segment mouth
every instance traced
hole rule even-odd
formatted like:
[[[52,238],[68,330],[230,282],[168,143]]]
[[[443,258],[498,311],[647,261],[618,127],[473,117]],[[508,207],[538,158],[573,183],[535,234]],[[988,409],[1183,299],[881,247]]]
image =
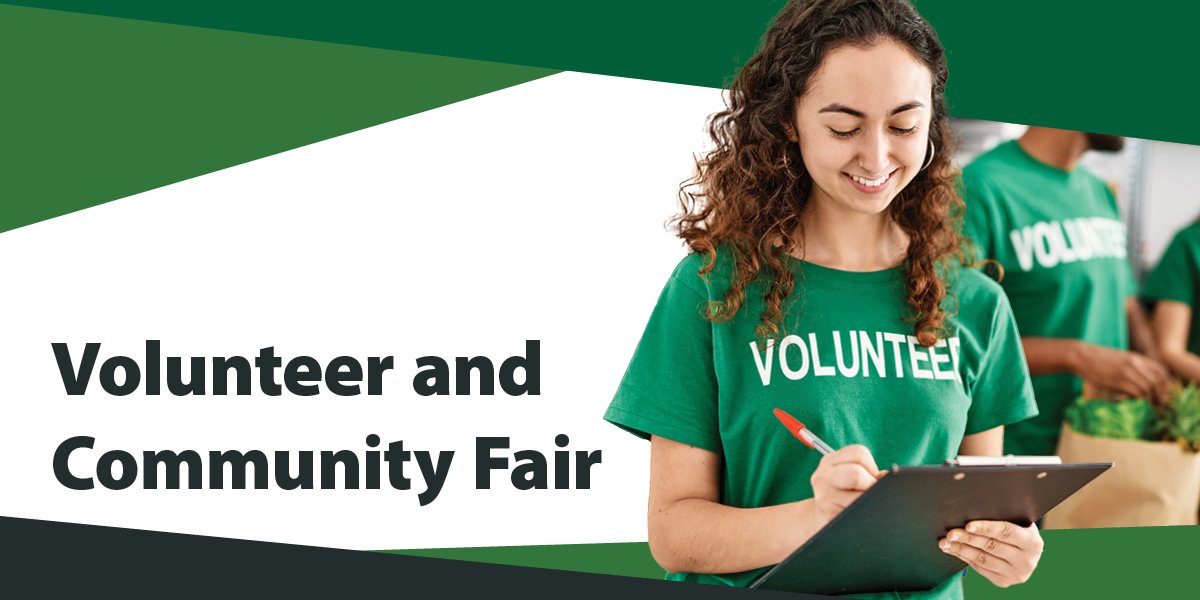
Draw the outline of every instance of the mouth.
[[[896,169],[881,177],[870,179],[864,177],[843,173],[843,176],[853,184],[858,190],[868,193],[873,193],[878,192],[885,188],[888,183],[898,170]]]

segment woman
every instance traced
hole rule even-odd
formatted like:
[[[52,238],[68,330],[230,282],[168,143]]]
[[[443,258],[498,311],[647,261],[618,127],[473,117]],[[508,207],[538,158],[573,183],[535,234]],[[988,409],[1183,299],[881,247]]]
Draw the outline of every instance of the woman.
[[[938,464],[957,454],[1000,454],[1003,426],[1037,413],[1010,309],[997,285],[976,271],[958,268],[963,256],[951,216],[962,212],[955,192],[944,101],[946,66],[942,49],[932,30],[906,2],[887,0],[792,1],[780,12],[756,54],[732,84],[726,110],[714,116],[709,128],[716,147],[700,161],[698,174],[680,193],[683,210],[674,225],[691,250],[669,279],[605,419],[651,440],[650,551],[674,579],[744,586],[794,550],[873,484],[880,473],[878,465]],[[1036,527],[981,521],[952,531],[939,544],[999,586],[1026,580],[1042,551]],[[776,406],[792,414],[839,451],[825,457],[800,447],[771,414]],[[952,577],[926,596],[960,596],[960,577]]]
[[[1185,381],[1200,382],[1200,325],[1194,317],[1193,307],[1200,293],[1200,220],[1179,231],[1146,281],[1143,296],[1155,302],[1153,330],[1159,354],[1175,374]]]

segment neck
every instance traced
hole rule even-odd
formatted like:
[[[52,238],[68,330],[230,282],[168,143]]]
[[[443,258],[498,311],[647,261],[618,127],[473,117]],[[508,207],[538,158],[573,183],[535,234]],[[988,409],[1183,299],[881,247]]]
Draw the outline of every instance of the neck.
[[[1080,132],[1037,127],[1030,127],[1017,141],[1021,148],[1032,157],[1040,162],[1064,171],[1071,171],[1075,168],[1083,154],[1088,150],[1086,135]]]
[[[822,202],[814,196],[802,216],[803,230],[802,234],[803,244],[802,260],[819,265],[844,271],[865,272],[889,269],[903,262],[907,249],[907,237],[886,213],[866,214],[849,211],[840,211],[829,202]]]

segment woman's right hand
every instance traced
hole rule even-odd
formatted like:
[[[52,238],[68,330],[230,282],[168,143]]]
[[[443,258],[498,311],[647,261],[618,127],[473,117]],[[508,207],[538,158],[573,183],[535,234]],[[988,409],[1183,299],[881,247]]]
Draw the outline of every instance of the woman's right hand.
[[[863,445],[850,445],[824,456],[810,479],[814,494],[814,525],[817,530],[823,527],[876,482],[881,474],[869,450]]]
[[[1085,355],[1080,362],[1077,372],[1084,380],[1132,397],[1139,397],[1155,401],[1165,401],[1169,396],[1171,376],[1167,368],[1157,361],[1140,354],[1099,346],[1088,345]]]

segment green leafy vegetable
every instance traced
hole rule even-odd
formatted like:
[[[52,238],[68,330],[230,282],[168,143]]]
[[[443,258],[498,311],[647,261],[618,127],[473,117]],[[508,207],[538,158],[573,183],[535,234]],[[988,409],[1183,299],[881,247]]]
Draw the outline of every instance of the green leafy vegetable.
[[[1066,408],[1066,418],[1072,428],[1081,433],[1097,437],[1136,440],[1160,440],[1161,422],[1153,404],[1145,399],[1134,399],[1114,401],[1099,399],[1089,400],[1081,397]]]
[[[1194,383],[1173,392],[1170,401],[1163,411],[1167,439],[1179,441],[1185,448],[1192,452],[1200,451],[1200,391]]]
[[[1066,408],[1065,417],[1070,427],[1076,431],[1090,436],[1118,439],[1158,441],[1178,441],[1188,452],[1200,452],[1200,388],[1195,384],[1173,388],[1168,402],[1162,406],[1157,406],[1147,400],[1139,398],[1120,400],[1078,398]]]

